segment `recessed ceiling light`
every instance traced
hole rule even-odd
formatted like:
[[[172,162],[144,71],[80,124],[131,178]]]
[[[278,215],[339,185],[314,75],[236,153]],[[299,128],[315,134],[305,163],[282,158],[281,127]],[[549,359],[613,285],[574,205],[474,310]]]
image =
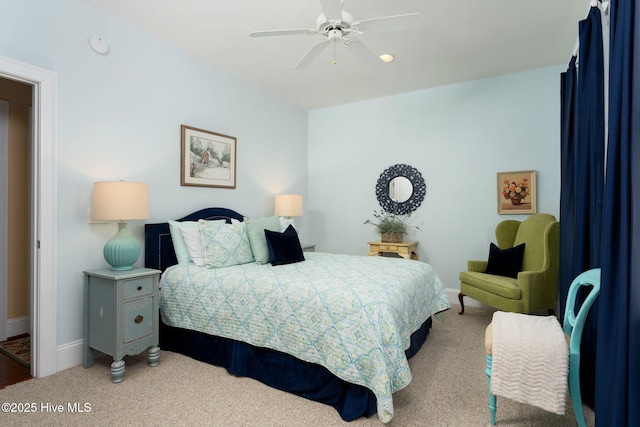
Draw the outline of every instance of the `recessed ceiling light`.
[[[394,60],[394,56],[391,54],[383,54],[379,56],[381,60],[382,60],[387,63],[392,61]]]

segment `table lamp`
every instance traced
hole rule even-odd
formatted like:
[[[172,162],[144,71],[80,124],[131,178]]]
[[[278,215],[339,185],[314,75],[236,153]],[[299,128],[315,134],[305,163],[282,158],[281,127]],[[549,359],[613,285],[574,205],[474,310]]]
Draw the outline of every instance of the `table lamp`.
[[[146,219],[150,217],[148,190],[148,185],[144,183],[117,181],[119,182],[95,182],[93,188],[92,219],[97,220],[118,221],[118,231],[114,237],[106,243],[103,250],[104,258],[113,270],[128,270],[133,269],[133,264],[138,260],[141,250],[140,244],[127,230],[127,221]]]
[[[281,216],[290,219],[295,216],[303,216],[303,206],[302,195],[296,194],[282,194],[280,195],[276,195],[275,200],[275,215]]]

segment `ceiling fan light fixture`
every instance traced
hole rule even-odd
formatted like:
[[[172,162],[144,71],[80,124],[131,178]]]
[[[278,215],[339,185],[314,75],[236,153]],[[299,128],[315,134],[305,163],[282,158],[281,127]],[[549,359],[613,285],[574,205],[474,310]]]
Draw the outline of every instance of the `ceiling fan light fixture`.
[[[282,36],[289,35],[319,35],[324,38],[321,42],[317,43],[299,60],[294,69],[299,70],[307,67],[318,57],[319,53],[329,45],[333,43],[334,51],[334,64],[335,62],[335,45],[341,41],[349,51],[363,61],[378,65],[380,61],[389,62],[394,60],[393,55],[389,54],[379,56],[360,41],[356,36],[367,33],[394,31],[421,27],[424,23],[421,13],[411,13],[402,15],[386,16],[359,21],[354,21],[352,15],[342,10],[343,0],[320,0],[322,12],[316,19],[316,29],[310,28],[256,31],[249,33],[250,37]]]

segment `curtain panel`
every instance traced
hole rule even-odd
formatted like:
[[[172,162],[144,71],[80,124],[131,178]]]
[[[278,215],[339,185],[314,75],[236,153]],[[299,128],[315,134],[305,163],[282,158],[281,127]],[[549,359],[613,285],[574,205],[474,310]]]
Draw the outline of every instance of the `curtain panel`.
[[[607,156],[603,219],[602,280],[598,326],[596,378],[596,425],[601,426],[640,426],[640,202],[640,15],[636,0],[611,1],[610,29],[609,94],[609,116]]]
[[[601,267],[602,275],[600,296],[589,316],[583,337],[581,373],[583,397],[586,403],[595,408],[597,426],[640,426],[640,235],[640,14],[635,0],[610,0],[610,26],[601,34],[601,8],[592,7],[586,19],[579,24],[579,57],[572,58],[567,71],[561,75],[561,159],[560,244],[560,301],[563,309],[570,280],[588,268]]]
[[[571,281],[582,272],[600,266],[602,227],[602,208],[604,193],[605,132],[604,71],[604,57],[601,10],[592,6],[586,19],[579,23],[579,50],[577,60],[572,58],[569,69],[562,77],[562,88],[568,92],[562,94],[562,109],[560,235],[561,254],[559,291],[561,304],[563,308]],[[593,408],[595,396],[595,361],[597,336],[598,302],[591,309],[585,326],[581,348],[581,385],[583,401]]]

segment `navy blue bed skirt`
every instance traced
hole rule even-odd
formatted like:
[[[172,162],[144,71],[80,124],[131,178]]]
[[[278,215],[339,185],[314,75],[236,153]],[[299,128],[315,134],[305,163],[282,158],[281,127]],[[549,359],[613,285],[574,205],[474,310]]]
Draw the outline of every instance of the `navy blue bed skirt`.
[[[370,390],[362,386],[349,383],[337,377],[325,368],[316,364],[305,362],[290,355],[274,350],[258,347],[242,342],[189,330],[171,327],[161,322],[160,329],[160,347],[164,350],[176,352],[207,363],[226,368],[228,372],[236,376],[253,378],[271,387],[292,393],[296,395],[334,407],[344,421],[351,421],[361,417],[369,417],[377,412],[376,397]],[[411,337],[411,347],[406,351],[407,359],[415,355],[425,341],[430,329],[432,321],[430,317]]]

